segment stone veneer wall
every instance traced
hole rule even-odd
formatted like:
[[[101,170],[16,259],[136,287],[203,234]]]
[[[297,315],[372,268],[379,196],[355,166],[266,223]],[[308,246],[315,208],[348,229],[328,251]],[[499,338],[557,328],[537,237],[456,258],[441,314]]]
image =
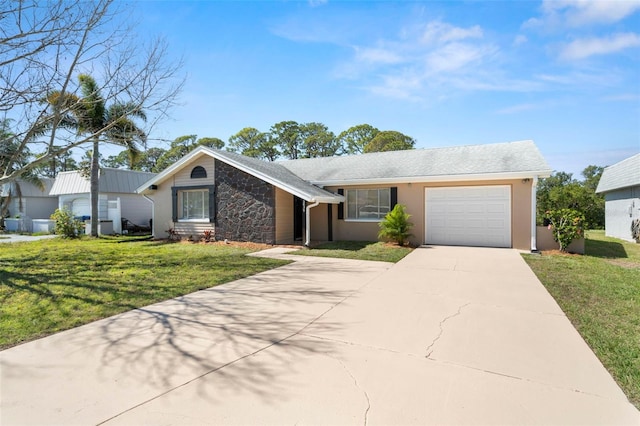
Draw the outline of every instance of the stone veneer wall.
[[[215,236],[217,240],[228,239],[234,241],[246,241],[270,244],[275,244],[275,188],[270,184],[216,159],[215,164],[216,188],[216,223]]]

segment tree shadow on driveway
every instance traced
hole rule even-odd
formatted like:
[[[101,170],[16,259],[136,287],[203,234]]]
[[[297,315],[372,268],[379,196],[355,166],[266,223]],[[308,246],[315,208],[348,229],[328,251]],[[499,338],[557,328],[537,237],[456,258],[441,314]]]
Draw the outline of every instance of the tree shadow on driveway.
[[[129,382],[143,384],[165,392],[214,372],[228,380],[231,373],[234,385],[251,391],[265,398],[272,398],[279,393],[274,387],[275,378],[295,367],[290,362],[271,359],[268,365],[253,361],[252,355],[276,345],[279,351],[287,351],[288,358],[330,351],[331,342],[287,339],[296,335],[355,291],[355,287],[344,289],[308,280],[297,271],[283,273],[282,268],[276,274],[264,273],[234,283],[205,290],[157,304],[135,310],[100,321],[98,332],[88,336],[83,333],[71,344],[94,348],[91,352],[99,358],[99,375],[125,378]],[[342,324],[323,321],[321,327],[328,332],[338,329]],[[214,399],[215,394],[202,389],[202,393]],[[233,363],[234,369],[225,368]]]

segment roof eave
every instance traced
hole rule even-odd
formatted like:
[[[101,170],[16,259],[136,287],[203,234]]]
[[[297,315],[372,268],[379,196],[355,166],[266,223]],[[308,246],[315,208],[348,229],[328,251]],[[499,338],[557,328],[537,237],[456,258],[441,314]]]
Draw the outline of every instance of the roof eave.
[[[598,187],[595,192],[595,193],[600,194],[602,194],[615,191],[628,189],[629,188],[633,188],[639,186],[640,186],[640,183],[636,184],[626,185],[615,187],[606,187],[602,189]]]
[[[449,175],[425,176],[398,177],[390,178],[355,179],[347,180],[327,180],[311,181],[314,185],[323,186],[350,185],[392,184],[430,182],[467,181],[504,180],[532,178],[534,177],[543,178],[551,176],[553,170],[541,170],[537,171],[512,172],[498,173],[471,174]]]

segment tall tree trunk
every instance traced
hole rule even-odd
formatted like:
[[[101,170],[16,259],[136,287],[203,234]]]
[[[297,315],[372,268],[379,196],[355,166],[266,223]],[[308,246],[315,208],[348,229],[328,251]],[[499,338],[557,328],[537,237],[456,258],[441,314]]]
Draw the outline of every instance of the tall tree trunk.
[[[99,196],[99,141],[97,137],[93,140],[93,148],[91,160],[90,179],[90,204],[91,226],[90,234],[93,238],[98,236],[99,212],[99,206],[98,202]]]

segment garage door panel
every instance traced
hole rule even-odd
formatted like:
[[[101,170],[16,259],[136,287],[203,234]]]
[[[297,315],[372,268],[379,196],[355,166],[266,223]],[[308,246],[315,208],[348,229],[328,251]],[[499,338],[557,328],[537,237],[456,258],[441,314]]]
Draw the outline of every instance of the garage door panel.
[[[464,187],[425,188],[425,240],[427,244],[460,245],[502,247],[511,247],[511,189],[508,185],[496,186]]]

